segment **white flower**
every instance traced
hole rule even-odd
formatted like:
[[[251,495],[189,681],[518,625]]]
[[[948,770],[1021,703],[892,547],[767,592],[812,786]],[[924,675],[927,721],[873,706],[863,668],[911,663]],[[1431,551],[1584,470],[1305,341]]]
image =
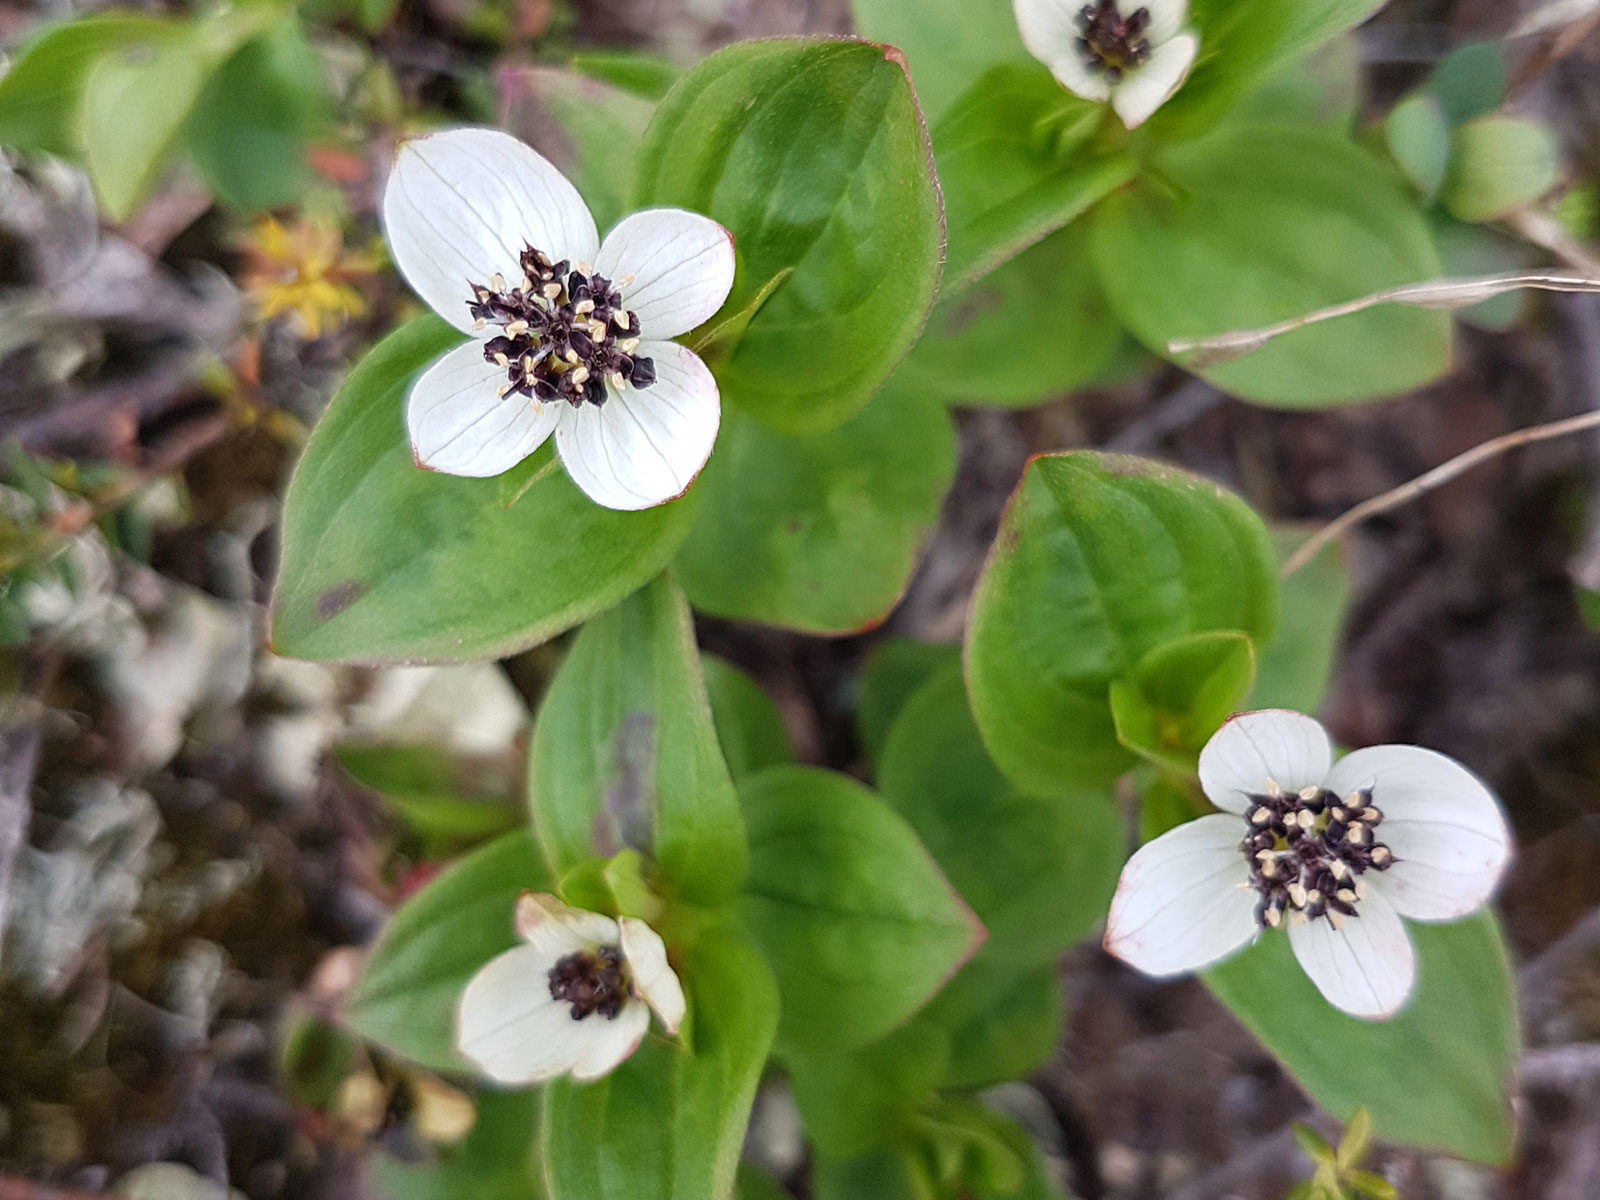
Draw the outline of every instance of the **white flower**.
[[[1089,101],[1109,102],[1128,129],[1142,124],[1176,92],[1187,76],[1198,52],[1198,37],[1184,26],[1188,0],[1051,0],[1014,0],[1014,10],[1024,45],[1071,92]]]
[[[1296,712],[1271,710],[1238,715],[1221,728],[1199,755],[1199,778],[1206,796],[1223,812],[1193,820],[1147,843],[1125,865],[1111,908],[1105,940],[1106,949],[1152,976],[1178,975],[1216,963],[1253,941],[1264,927],[1286,924],[1294,955],[1328,1001],[1351,1015],[1377,1020],[1396,1013],[1410,993],[1414,974],[1413,950],[1401,918],[1440,923],[1465,917],[1488,901],[1510,858],[1510,837],[1496,799],[1479,779],[1452,759],[1418,746],[1388,745],[1356,750],[1334,764],[1329,739],[1319,723]]]
[[[508,134],[464,127],[402,142],[383,197],[383,223],[393,258],[410,285],[438,314],[476,339],[441,356],[413,384],[405,414],[417,464],[449,475],[497,476],[530,455],[554,432],[560,458],[572,480],[595,502],[614,509],[638,510],[681,496],[709,457],[721,411],[716,383],[699,356],[671,340],[715,315],[731,289],[735,266],[731,235],[706,217],[676,209],[650,209],[627,216],[600,242],[592,216],[573,185],[541,155]]]
[[[685,1013],[685,996],[658,934],[642,921],[624,917],[619,920],[567,906],[551,895],[524,893],[516,910],[517,931],[527,942],[496,957],[474,976],[462,995],[458,1015],[458,1048],[490,1078],[501,1083],[526,1086],[567,1074],[581,1082],[606,1075],[635,1051],[648,1028],[652,1008],[669,1036],[675,1035]]]

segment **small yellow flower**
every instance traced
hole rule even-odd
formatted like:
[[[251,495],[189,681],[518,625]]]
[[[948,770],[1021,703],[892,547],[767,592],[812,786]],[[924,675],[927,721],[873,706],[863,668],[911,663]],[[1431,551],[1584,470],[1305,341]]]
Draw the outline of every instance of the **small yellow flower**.
[[[367,311],[366,299],[351,281],[372,274],[376,267],[368,256],[345,252],[340,228],[330,223],[303,216],[287,227],[269,216],[257,224],[243,246],[248,261],[243,286],[255,302],[263,321],[291,313],[302,336],[311,341]]]

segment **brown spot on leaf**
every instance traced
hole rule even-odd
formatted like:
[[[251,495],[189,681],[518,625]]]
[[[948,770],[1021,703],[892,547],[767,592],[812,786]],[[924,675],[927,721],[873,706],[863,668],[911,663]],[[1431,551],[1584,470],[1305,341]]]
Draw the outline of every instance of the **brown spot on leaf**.
[[[346,609],[360,597],[366,589],[366,584],[356,580],[350,580],[325,590],[318,598],[316,607],[318,619],[322,621],[330,620]]]

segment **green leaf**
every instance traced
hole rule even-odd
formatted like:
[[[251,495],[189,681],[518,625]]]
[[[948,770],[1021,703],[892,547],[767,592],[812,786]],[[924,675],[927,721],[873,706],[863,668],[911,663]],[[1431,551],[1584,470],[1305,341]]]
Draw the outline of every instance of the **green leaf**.
[[[455,1008],[468,981],[488,960],[517,944],[513,918],[517,897],[525,890],[549,890],[553,885],[530,835],[521,831],[504,835],[451,866],[397,909],[369,954],[362,975],[343,1005],[344,1023],[364,1037],[434,1070],[461,1070],[466,1064],[455,1052]]]
[[[77,128],[90,176],[103,208],[117,222],[130,217],[163,171],[179,134],[212,75],[242,44],[278,18],[275,8],[263,4],[227,9],[196,25],[161,25],[136,42],[120,41],[92,65],[85,81]]]
[[[1435,96],[1418,92],[1404,100],[1391,111],[1384,123],[1385,142],[1390,153],[1425,201],[1431,202],[1444,182],[1451,155],[1451,130],[1443,109]]]
[[[1273,548],[1262,522],[1241,500],[1214,484],[1161,464],[1119,456],[1083,452],[1034,458],[1010,503],[974,598],[965,651],[972,710],[993,759],[1020,788],[1043,795],[1071,796],[1087,787],[1104,786],[1137,760],[1117,739],[1107,697],[1111,680],[1127,677],[1148,650],[1182,634],[1227,629],[1265,639],[1274,625],[1277,606]]]
[[[1212,810],[1210,804],[1201,797],[1196,780],[1191,778],[1195,765],[1189,764],[1183,777],[1167,770],[1144,769],[1136,774],[1139,803],[1139,840],[1141,844],[1151,840],[1187,821]]]
[[[202,55],[195,40],[184,27],[162,26],[136,42],[121,42],[92,66],[85,81],[78,129],[89,172],[102,207],[114,221],[131,216],[165,166],[179,132],[196,103],[215,65]]]
[[[420,1166],[405,1165],[381,1153],[368,1157],[375,1195],[383,1200],[541,1200],[545,1193],[538,1171],[533,1147],[539,1124],[540,1093],[536,1090],[480,1093],[476,1101],[477,1121],[462,1144],[441,1151],[438,1162]]]
[[[1482,222],[1503,218],[1536,201],[1556,184],[1560,168],[1560,148],[1553,129],[1539,120],[1487,115],[1473,120],[1455,130],[1448,174],[1442,190],[1442,199],[1452,215],[1463,221]]]
[[[1255,656],[1250,636],[1236,631],[1213,631],[1179,636],[1151,649],[1139,661],[1129,679],[1111,682],[1110,702],[1117,735],[1122,744],[1152,762],[1186,772],[1193,770],[1200,749],[1230,715],[1239,710],[1255,679]]]
[[[273,607],[272,638],[275,650],[288,656],[329,661],[436,661],[497,657],[537,644],[615,603],[663,570],[693,521],[695,496],[637,513],[614,512],[591,503],[559,470],[540,478],[512,509],[502,506],[497,481],[451,477],[416,468],[406,436],[402,407],[413,376],[460,339],[443,321],[429,315],[410,323],[381,342],[356,368],[315,429],[285,499],[282,558]]]
[[[947,215],[948,247],[943,290],[951,296],[1073,220],[1135,175],[1135,163],[1123,150],[1101,146],[1094,136],[1105,119],[1106,108],[1067,94],[1042,65],[1029,63],[997,66],[975,81],[934,127],[933,139]]]
[[[1195,0],[1189,12],[1190,23],[1199,33],[1200,46],[1196,64],[1179,92],[1146,124],[1154,137],[1169,140],[1197,134],[1223,117],[1260,82],[1369,18],[1386,0]]]
[[[789,1193],[767,1175],[748,1164],[741,1164],[738,1170],[733,1194],[736,1200],[792,1200]]]
[[[942,1200],[943,1194],[936,1190],[925,1166],[913,1148],[903,1143],[891,1143],[878,1146],[860,1156],[841,1159],[818,1155],[812,1164],[812,1184],[815,1200]]]
[[[813,768],[780,766],[744,781],[741,792],[750,841],[751,868],[744,901],[746,924],[774,967],[783,1001],[779,1045],[800,1050],[841,1050],[869,1043],[900,1024],[920,1008],[981,942],[984,931],[902,817],[863,786],[844,775]]]
[[[1257,651],[1255,685],[1248,704],[1251,709],[1284,708],[1310,714],[1319,711],[1332,676],[1351,597],[1351,584],[1341,547],[1331,544],[1296,574],[1280,582],[1280,618],[1273,636]],[[1285,558],[1305,539],[1305,531],[1274,530],[1273,536],[1280,556]]]
[[[1087,254],[1087,238],[1081,226],[1074,225],[1049,236],[955,296],[936,304],[925,333],[894,377],[894,386],[957,405],[1029,408],[1098,378],[1111,363],[1125,336],[1120,323],[1112,313]]]
[[[1423,89],[1438,101],[1451,125],[1458,125],[1495,111],[1505,99],[1508,73],[1505,54],[1500,45],[1492,42],[1477,42],[1464,45],[1451,52],[1433,71],[1423,85]]]
[[[899,599],[909,581],[924,540],[933,529],[955,469],[955,434],[948,414],[930,398],[908,393],[892,382],[859,414],[829,432],[800,436],[777,433],[748,416],[725,409],[717,446],[695,489],[701,494],[702,515],[679,555],[676,569],[694,606],[704,612],[819,634],[852,633],[879,622]]]
[[[1286,30],[1275,49],[1278,57],[1291,60],[1362,24],[1384,6],[1387,0],[1294,0],[1287,4],[1290,15]]]
[[[745,670],[716,655],[702,654],[702,670],[720,746],[734,782],[768,767],[793,761],[794,751],[781,714],[757,681]]]
[[[1010,0],[850,0],[855,29],[864,37],[899,48],[905,55],[925,115],[931,123],[949,108],[966,85],[996,63],[1027,59]]]
[[[1436,210],[1432,215],[1432,231],[1448,277],[1461,277],[1527,270],[1539,263],[1538,253],[1529,243],[1509,236],[1493,226],[1464,223]],[[1533,293],[1526,290],[1511,290],[1474,305],[1454,310],[1455,319],[1478,328],[1503,332],[1518,324],[1529,309]]]
[[[589,206],[599,228],[604,231],[626,214],[635,181],[635,161],[638,145],[656,107],[652,101],[586,75],[557,68],[528,65],[506,73],[503,86],[510,107],[504,124],[540,150],[574,183]]]
[[[877,646],[861,671],[856,717],[859,733],[864,747],[875,762],[881,762],[882,751],[892,727],[909,699],[934,675],[948,664],[960,663],[960,647],[951,645],[922,643],[906,638],[889,638]]]
[[[1061,1037],[1065,1016],[1065,1004],[1057,962],[1022,968],[992,961],[985,948],[938,994],[918,1020],[922,1024],[943,1029],[948,1037],[947,1064],[938,1085],[944,1088],[978,1089],[1027,1076],[1042,1066],[1053,1054]]]
[[[1439,276],[1441,265],[1420,212],[1392,173],[1346,137],[1295,127],[1230,126],[1212,137],[1173,149],[1160,166],[1166,182],[1116,194],[1096,211],[1090,247],[1111,303],[1132,331],[1152,350],[1165,355],[1169,341],[1257,328],[1393,286]],[[1322,407],[1408,391],[1441,375],[1449,366],[1450,322],[1446,313],[1389,305],[1298,330],[1237,361],[1196,369],[1210,382],[1245,399],[1290,408]]]
[[[55,25],[29,41],[0,80],[0,143],[22,150],[72,156],[79,148],[76,117],[85,80],[96,62],[114,48],[144,44],[167,35],[171,25],[151,17],[121,13],[104,13]]]
[[[559,875],[594,856],[609,857],[628,846],[658,863],[671,892],[697,902],[719,901],[738,892],[746,857],[738,799],[719,747],[687,605],[671,577],[663,577],[584,626],[548,689],[536,722],[529,755],[528,794],[534,828],[547,859]]]
[[[758,954],[741,940],[715,933],[704,936],[685,953],[681,973],[690,998],[694,1050],[651,1038],[610,1076],[590,1085],[555,1082],[546,1091],[542,1149],[550,1200],[722,1200],[730,1196],[750,1108],[777,1022],[777,995],[770,972]]]
[[[329,100],[322,82],[322,65],[306,38],[298,18],[291,10],[268,31],[245,45],[212,77],[188,121],[184,137],[191,157],[212,191],[226,205],[247,211],[281,207],[298,199],[311,179],[305,156],[306,143],[323,129],[331,117]]]
[[[1340,1013],[1324,1000],[1293,958],[1286,936],[1269,934],[1251,949],[1203,975],[1208,985],[1279,1058],[1315,1101],[1342,1121],[1367,1106],[1377,1137],[1492,1164],[1504,1163],[1511,1153],[1513,1133],[1507,1091],[1520,1052],[1514,985],[1499,929],[1491,913],[1446,925],[1407,924],[1417,955],[1416,991],[1399,1015],[1387,1021],[1369,1022]]]
[[[864,406],[908,350],[924,322],[939,274],[943,219],[925,130],[899,52],[856,40],[744,42],[715,54],[686,75],[663,100],[644,138],[638,165],[638,198],[643,205],[675,205],[706,213],[733,233],[740,267],[725,312],[739,311],[773,277],[788,267],[795,272],[762,307],[717,375],[723,399],[777,429],[796,434],[833,428]]]
[[[1022,794],[994,765],[972,719],[959,667],[953,663],[921,687],[905,705],[890,732],[881,759],[879,779],[883,796],[908,820],[950,880],[989,931],[983,954],[992,961],[1031,965],[1050,960],[1082,937],[1105,915],[1120,867],[1124,838],[1121,820],[1108,795],[1080,794],[1061,799],[1041,799]]]
[[[521,816],[504,795],[481,789],[455,756],[433,745],[340,745],[333,751],[340,765],[358,784],[380,794],[429,847],[454,844],[512,830],[520,823]]]
[[[1318,127],[1347,136],[1353,134],[1366,97],[1364,71],[1359,40],[1351,33],[1334,38],[1303,58],[1283,61],[1229,113],[1229,120],[1250,123],[1264,122]]]
[[[639,97],[654,101],[663,98],[683,73],[671,60],[659,56],[622,51],[591,51],[572,55],[568,62],[575,71]]]
[[[913,1020],[880,1040],[851,1051],[786,1054],[783,1061],[810,1140],[822,1155],[848,1159],[900,1134],[919,1102],[942,1081],[949,1056],[948,1038],[943,1031],[923,1020]]]

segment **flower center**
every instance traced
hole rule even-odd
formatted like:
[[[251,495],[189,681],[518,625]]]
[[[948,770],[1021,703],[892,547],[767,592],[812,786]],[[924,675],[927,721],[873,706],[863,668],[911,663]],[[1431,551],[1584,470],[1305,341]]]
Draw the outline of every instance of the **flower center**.
[[[1100,72],[1113,84],[1119,82],[1128,71],[1142,64],[1149,58],[1151,47],[1145,35],[1150,22],[1149,10],[1142,7],[1125,17],[1120,13],[1114,0],[1099,0],[1080,9],[1077,20],[1079,32],[1078,44],[1090,69]]]
[[[580,1021],[596,1013],[608,1019],[616,1019],[629,995],[629,983],[623,964],[622,954],[619,947],[604,947],[592,952],[577,952],[561,958],[547,974],[552,1000],[569,1002],[572,1020]]]
[[[541,251],[530,246],[521,254],[522,281],[508,288],[503,277],[495,274],[485,286],[469,282],[473,298],[467,302],[478,330],[491,323],[501,326],[502,333],[485,341],[484,358],[506,369],[507,381],[498,394],[518,393],[543,403],[563,398],[576,408],[586,401],[599,407],[605,403],[607,381],[619,389],[625,382],[644,389],[657,378],[651,358],[637,356],[640,328],[638,315],[623,308],[623,295],[614,282],[563,261],[555,264]]]
[[[1289,794],[1269,779],[1263,794],[1252,794],[1244,816],[1251,829],[1239,847],[1251,863],[1251,886],[1260,896],[1255,916],[1262,927],[1278,927],[1288,912],[1293,920],[1326,917],[1337,929],[1343,916],[1357,916],[1357,905],[1367,892],[1361,877],[1367,870],[1387,870],[1395,860],[1389,848],[1375,839],[1374,831],[1384,816],[1372,802],[1372,790],[1364,789],[1341,801],[1335,793],[1314,786]]]

